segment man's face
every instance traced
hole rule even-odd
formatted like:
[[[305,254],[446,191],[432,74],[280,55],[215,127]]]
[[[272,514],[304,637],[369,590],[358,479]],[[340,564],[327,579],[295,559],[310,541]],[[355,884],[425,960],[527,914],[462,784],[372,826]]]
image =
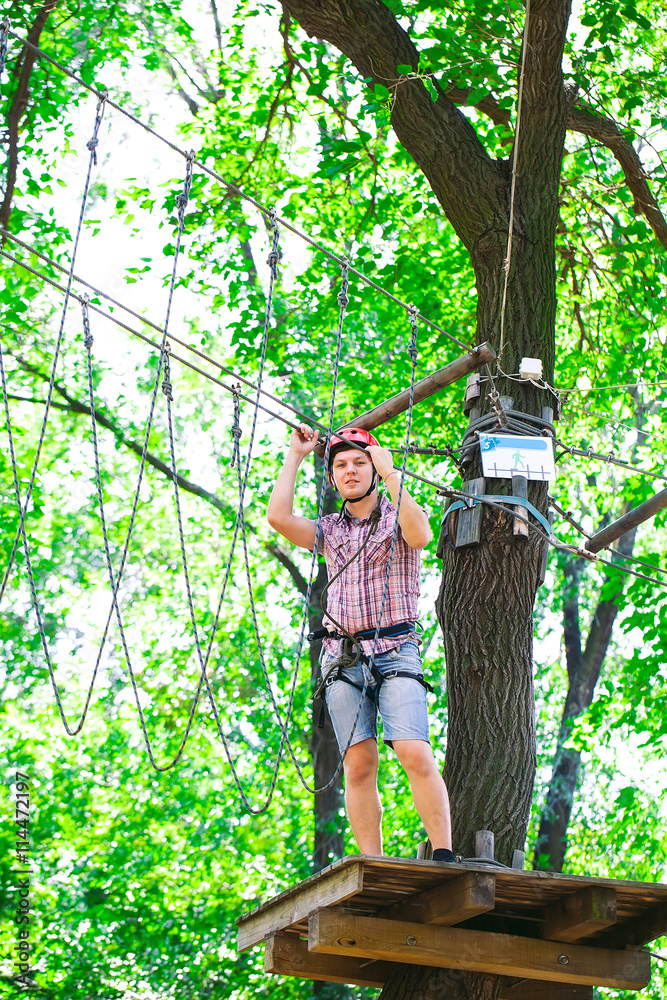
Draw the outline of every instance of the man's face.
[[[340,450],[335,456],[332,466],[334,480],[339,492],[344,499],[353,499],[363,496],[370,487],[373,475],[373,463],[368,455],[356,449]]]

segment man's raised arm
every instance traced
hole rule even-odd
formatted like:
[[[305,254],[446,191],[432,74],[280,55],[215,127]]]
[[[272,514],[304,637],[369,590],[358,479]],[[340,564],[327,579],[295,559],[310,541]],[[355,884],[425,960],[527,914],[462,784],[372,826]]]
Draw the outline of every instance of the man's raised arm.
[[[311,550],[315,540],[316,522],[301,516],[295,515],[293,511],[296,476],[304,458],[314,450],[318,439],[318,430],[313,431],[302,423],[297,431],[292,432],[289,449],[273,489],[269,502],[267,513],[267,520],[272,527],[292,543]]]

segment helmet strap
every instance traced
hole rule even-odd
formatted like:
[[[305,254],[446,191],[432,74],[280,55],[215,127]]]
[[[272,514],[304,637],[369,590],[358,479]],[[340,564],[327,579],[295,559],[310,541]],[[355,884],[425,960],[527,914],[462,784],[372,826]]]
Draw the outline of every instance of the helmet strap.
[[[339,519],[343,517],[347,505],[354,504],[363,500],[371,494],[376,487],[377,479],[377,473],[374,467],[373,471],[373,475],[371,483],[367,491],[361,496],[356,498],[344,500],[340,513]]]

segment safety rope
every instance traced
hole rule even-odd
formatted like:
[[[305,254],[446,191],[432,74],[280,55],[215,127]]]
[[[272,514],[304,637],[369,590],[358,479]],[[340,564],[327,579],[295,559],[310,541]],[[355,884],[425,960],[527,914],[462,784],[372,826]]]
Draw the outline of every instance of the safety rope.
[[[326,472],[331,442],[340,364],[345,313],[348,305],[349,269],[346,261],[341,268],[341,287],[338,297],[339,314],[336,338],[336,351],[334,360],[332,389],[329,414],[329,423],[324,456],[324,473],[320,486],[313,548],[311,554],[311,562],[300,631],[285,717],[282,719],[267,669],[256,612],[243,513],[241,519],[245,569],[254,632],[261,667],[275,716],[281,729],[281,747],[286,746],[300,781],[306,790],[313,794],[321,794],[333,786],[340,772],[347,748],[341,756],[334,774],[327,784],[319,788],[310,785],[304,774],[304,770],[297,757],[290,739],[288,729],[293,707],[311,601],[312,588],[315,577],[326,486]]]
[[[202,359],[256,392],[256,384],[211,356],[170,333],[170,341],[179,344],[192,354]],[[87,281],[74,274],[74,280],[114,306],[125,311],[139,321],[161,333],[161,327]],[[239,386],[230,386],[186,359],[172,352],[171,357],[229,393],[236,399],[252,403],[252,399],[241,392]],[[160,346],[155,341],[125,323],[112,313],[105,311],[88,300],[88,307],[120,328],[157,350]],[[262,387],[261,393],[312,426],[327,433],[326,426],[313,417]],[[0,234],[57,270],[68,272],[64,267],[11,233],[0,227]],[[451,458],[460,474],[463,470],[453,455],[460,450],[447,445],[443,448],[409,446],[409,454],[442,455]],[[64,291],[64,286],[6,251],[0,250],[0,255],[59,290]],[[263,411],[292,429],[299,426],[265,406],[260,406]],[[403,448],[389,448],[392,453],[403,454]],[[71,296],[81,302],[83,298],[72,291]],[[411,470],[405,469],[408,476],[414,475]]]

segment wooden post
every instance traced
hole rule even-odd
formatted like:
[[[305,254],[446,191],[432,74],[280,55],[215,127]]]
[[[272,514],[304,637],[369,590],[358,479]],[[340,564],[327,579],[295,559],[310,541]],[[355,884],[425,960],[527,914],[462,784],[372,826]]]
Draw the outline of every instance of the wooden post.
[[[441,389],[455,382],[496,358],[495,352],[489,344],[485,343],[475,349],[475,353],[467,354],[416,383],[414,387],[414,404],[420,402],[435,394]],[[409,390],[404,390],[370,410],[364,412],[345,423],[343,427],[352,426],[372,430],[408,409],[410,394]],[[318,443],[316,450],[321,456],[324,452],[324,446]]]
[[[511,867],[514,869],[524,870],[525,866],[525,851],[518,849],[513,850],[512,860]]]
[[[526,477],[522,475],[513,475],[511,481],[513,495],[527,500],[528,496],[528,481]],[[519,518],[513,517],[513,532],[514,536],[528,537],[530,529],[528,524]],[[527,519],[528,517],[528,510],[525,506],[516,505],[516,513]]]
[[[483,506],[480,502],[470,507],[464,507],[456,512],[457,517],[455,543],[456,548],[478,545],[481,541]],[[485,479],[481,477],[466,481],[462,485],[462,491],[477,496],[485,493]]]
[[[476,858],[494,860],[494,832],[486,830],[476,831],[475,838],[475,848]]]
[[[586,541],[585,548],[592,553],[596,553],[610,545],[614,541],[663,509],[667,508],[667,488],[657,494],[649,500],[628,512],[594,535]]]

